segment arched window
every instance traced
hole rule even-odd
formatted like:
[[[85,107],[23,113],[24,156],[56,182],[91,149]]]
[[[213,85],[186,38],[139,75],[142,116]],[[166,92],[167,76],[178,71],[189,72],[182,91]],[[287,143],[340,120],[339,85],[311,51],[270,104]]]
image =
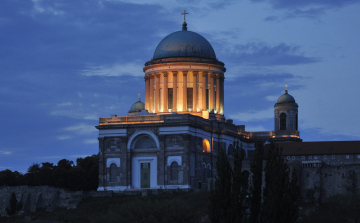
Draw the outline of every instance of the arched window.
[[[206,181],[206,177],[207,179],[206,172],[207,174],[206,166],[205,164],[203,167],[203,179],[205,183]]]
[[[298,114],[296,114],[295,127],[296,130],[298,130]]]
[[[117,165],[113,163],[113,164],[110,165],[110,182],[117,182]]]
[[[171,181],[177,181],[178,179],[178,163],[176,162],[172,162],[171,165]]]
[[[204,139],[203,142],[203,152],[210,152],[210,144],[208,140],[206,139]]]
[[[139,135],[132,141],[131,146],[132,149],[152,149],[157,148],[156,142],[154,140],[150,135],[146,134],[142,134],[140,135]]]
[[[211,169],[208,165],[207,170],[207,178],[211,178]]]
[[[280,130],[286,130],[286,114],[285,113],[281,113],[280,116]]]

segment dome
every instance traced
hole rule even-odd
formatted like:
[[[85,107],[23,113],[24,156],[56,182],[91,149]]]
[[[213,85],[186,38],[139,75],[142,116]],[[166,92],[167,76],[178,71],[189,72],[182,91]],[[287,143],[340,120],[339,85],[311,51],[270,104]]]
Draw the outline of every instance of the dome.
[[[187,23],[183,24],[183,30],[172,33],[165,37],[158,45],[155,51],[153,56],[153,60],[162,58],[185,57],[193,57],[213,59],[216,60],[216,56],[214,51],[210,43],[203,37],[195,32],[187,31],[186,24]]]
[[[285,94],[281,95],[277,101],[277,104],[291,104],[296,103],[294,98],[289,94],[288,94],[287,90],[285,90]]]
[[[140,99],[132,105],[128,113],[138,112],[142,112],[140,111],[145,110],[145,105],[144,103],[140,101]]]

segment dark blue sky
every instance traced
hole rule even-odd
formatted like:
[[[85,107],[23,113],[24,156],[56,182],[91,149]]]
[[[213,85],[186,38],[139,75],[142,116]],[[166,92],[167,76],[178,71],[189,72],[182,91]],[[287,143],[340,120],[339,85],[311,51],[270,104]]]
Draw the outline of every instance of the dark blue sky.
[[[150,60],[157,45],[165,36],[180,29],[183,18],[180,13],[185,9],[190,13],[187,17],[188,29],[204,36],[213,46],[217,57],[227,68],[225,83],[225,117],[234,119],[235,124],[245,124],[248,131],[273,130],[273,107],[278,97],[284,92],[285,84],[289,84],[289,93],[294,96],[299,106],[299,127],[303,141],[332,140],[359,140],[360,134],[359,102],[360,62],[360,3],[356,0],[311,0],[294,1],[282,0],[202,1],[177,0],[169,1],[65,0],[1,0],[0,5],[0,67],[1,71],[0,94],[1,111],[0,170],[9,169],[25,172],[32,163],[51,162],[56,163],[62,158],[74,159],[98,153],[96,126],[99,118],[113,114],[125,115],[140,93],[144,96],[144,82],[142,69],[146,61]]]

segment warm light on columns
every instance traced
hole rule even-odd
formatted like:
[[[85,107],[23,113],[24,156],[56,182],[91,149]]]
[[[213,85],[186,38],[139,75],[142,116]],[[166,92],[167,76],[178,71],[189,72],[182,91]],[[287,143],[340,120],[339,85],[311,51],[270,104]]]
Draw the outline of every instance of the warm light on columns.
[[[216,78],[216,110],[215,108],[216,112],[216,113],[220,113],[220,94],[221,90],[220,81],[220,77],[217,73]]]
[[[183,93],[182,100],[183,98],[182,102],[183,100],[183,106],[182,111],[187,111],[187,75],[188,71],[182,71],[183,75],[183,88],[182,86]]]
[[[214,109],[214,74],[209,74],[209,80],[210,84],[209,93],[209,110],[212,111],[210,110]]]
[[[199,111],[198,108],[198,101],[197,92],[198,84],[197,86],[198,71],[193,71],[193,111]]]
[[[173,107],[172,111],[175,112],[177,111],[177,76],[178,72],[176,71],[172,71],[173,75]]]
[[[202,106],[201,110],[203,111],[206,110],[206,97],[207,81],[207,77],[208,73],[207,72],[203,72],[202,75]]]
[[[163,72],[164,79],[163,88],[163,97],[162,97],[164,102],[163,105],[163,111],[168,111],[168,74],[167,72]]]

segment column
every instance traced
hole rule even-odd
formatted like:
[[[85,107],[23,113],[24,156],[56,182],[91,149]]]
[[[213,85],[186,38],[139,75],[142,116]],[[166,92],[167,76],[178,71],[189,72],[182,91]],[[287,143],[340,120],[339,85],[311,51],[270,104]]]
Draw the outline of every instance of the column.
[[[178,108],[177,103],[177,73],[179,72],[175,71],[172,71],[173,75],[173,110],[171,111],[176,112],[177,110],[177,106]]]
[[[207,77],[208,73],[207,72],[203,72],[202,75],[202,110],[206,110],[206,97],[207,81]]]
[[[149,110],[149,93],[150,83],[149,76],[146,76],[144,77],[145,81],[145,110]]]
[[[210,85],[209,92],[209,106],[210,112],[213,108],[214,110],[214,74],[210,73],[209,76]]]
[[[217,114],[221,113],[220,112],[220,93],[221,89],[220,82],[220,77],[218,73],[216,76],[216,106]]]
[[[164,77],[163,90],[163,97],[162,97],[164,101],[163,106],[163,112],[168,112],[168,74],[167,72],[163,72]]]
[[[221,95],[220,110],[220,114],[223,115],[224,115],[224,81],[225,77],[223,76],[221,76],[220,82],[221,88],[221,92],[220,90]]]
[[[154,108],[154,104],[153,102],[154,98],[152,97],[154,97],[153,92],[153,85],[154,77],[151,73],[150,80],[150,82],[149,91],[150,92],[149,97],[150,101],[149,99],[149,110],[150,108],[149,112],[152,113],[153,113]]]
[[[158,113],[159,112],[160,104],[161,103],[159,99],[160,99],[159,91],[160,87],[160,74],[156,73],[155,76],[155,97],[154,95],[155,99],[155,113]]]
[[[193,111],[197,112],[197,103],[198,105],[197,98],[197,83],[198,71],[193,71]]]
[[[182,110],[183,112],[187,111],[187,75],[188,71],[182,71],[183,75],[183,108]]]

